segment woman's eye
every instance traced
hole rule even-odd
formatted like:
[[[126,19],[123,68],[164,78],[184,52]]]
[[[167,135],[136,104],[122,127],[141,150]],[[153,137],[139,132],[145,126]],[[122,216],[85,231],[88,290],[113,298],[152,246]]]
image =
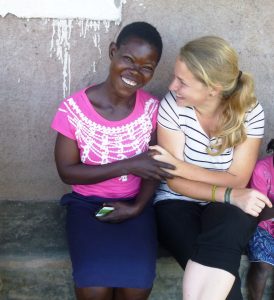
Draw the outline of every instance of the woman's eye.
[[[128,62],[133,63],[133,62],[132,58],[131,58],[127,56],[125,56],[124,59]]]
[[[155,70],[150,66],[143,66],[143,69],[150,72],[153,72]]]

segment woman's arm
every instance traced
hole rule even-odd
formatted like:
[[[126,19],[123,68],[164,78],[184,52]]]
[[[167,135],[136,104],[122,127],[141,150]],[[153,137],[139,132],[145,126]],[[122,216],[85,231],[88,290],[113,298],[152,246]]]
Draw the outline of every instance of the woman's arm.
[[[245,142],[238,146],[234,150],[233,161],[228,171],[224,172],[208,170],[198,166],[182,161],[178,154],[183,149],[181,142],[178,138],[178,132],[159,126],[158,131],[158,135],[159,145],[165,149],[156,146],[151,148],[158,151],[160,154],[153,157],[163,162],[167,162],[176,166],[176,170],[169,172],[175,175],[186,179],[222,186],[228,186],[238,188],[242,188],[246,186],[250,178],[257,159],[261,143],[261,139],[253,138],[247,138]],[[164,149],[169,150],[170,154],[166,151]]]
[[[272,203],[265,195],[258,191],[253,189],[241,188],[234,188],[231,193],[230,204],[237,206],[245,212],[257,218],[265,206],[272,207]],[[213,198],[212,185],[202,182],[193,181],[177,177],[167,181],[169,188],[176,192],[195,199],[211,202]],[[224,198],[226,187],[218,186],[215,192],[215,201],[218,202],[224,203]]]
[[[160,181],[152,180],[146,180],[142,179],[141,188],[138,194],[134,203],[133,204],[126,201],[112,202],[110,205],[114,207],[114,211],[107,215],[99,218],[102,222],[118,223],[134,217],[140,214],[149,201],[152,201],[153,194],[156,188]]]
[[[141,184],[140,190],[133,204],[126,201],[113,202],[111,205],[115,208],[113,212],[103,217],[99,218],[102,222],[118,223],[134,217],[141,213],[148,202],[152,200],[155,190],[159,183],[159,180],[152,180],[142,179]],[[153,134],[151,140],[150,144],[155,145],[156,143],[156,134]]]
[[[76,141],[68,138],[58,132],[55,148],[55,159],[58,172],[61,179],[68,184],[91,184],[101,182],[113,178],[128,174],[130,173],[137,176],[147,179],[153,178],[159,180],[164,177],[174,177],[160,168],[173,169],[175,168],[169,164],[164,163],[154,160],[152,157],[153,152],[146,152],[128,159],[122,160],[107,164],[101,165],[91,165],[83,164],[80,159],[80,153]]]
[[[167,129],[161,126],[158,126],[158,144],[170,151],[172,155],[162,148],[158,146],[151,148],[156,150],[162,154],[154,156],[154,157],[173,164],[176,166],[176,170],[170,172],[175,175],[186,170],[183,169],[183,164],[191,174],[188,174],[189,179],[180,177],[166,180],[169,188],[178,193],[196,199],[207,201],[212,201],[212,186],[214,185],[218,186],[215,193],[215,201],[223,203],[226,186],[234,187],[231,194],[231,203],[251,215],[257,217],[265,206],[271,207],[272,205],[268,198],[260,192],[250,189],[236,188],[238,184],[234,182],[235,177],[228,172],[209,171],[197,166],[182,161],[184,144],[184,136],[181,132]],[[237,160],[238,160],[243,149],[238,147]],[[246,172],[247,182],[249,179],[248,171]],[[255,159],[253,156],[252,161],[255,166]],[[259,148],[259,144],[255,147]],[[230,181],[226,179],[230,177]],[[249,170],[251,175],[252,170]],[[255,152],[259,150],[256,148]]]
[[[168,129],[162,126],[158,123],[157,130],[157,140],[158,144],[174,156],[174,157],[178,159],[173,161],[177,163],[178,163],[184,160],[184,153],[185,141],[185,137],[184,133],[180,130],[174,130]],[[173,170],[174,174],[178,172],[176,164],[176,170]],[[157,155],[156,154],[155,158],[159,159],[162,157]],[[156,147],[152,146],[154,147],[149,147],[153,149]]]

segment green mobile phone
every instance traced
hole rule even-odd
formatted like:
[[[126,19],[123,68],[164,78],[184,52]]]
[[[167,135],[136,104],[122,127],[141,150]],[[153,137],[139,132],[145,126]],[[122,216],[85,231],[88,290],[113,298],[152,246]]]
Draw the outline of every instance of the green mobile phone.
[[[104,216],[108,214],[114,210],[114,207],[105,206],[103,207],[98,211],[97,211],[95,215],[96,217],[100,217]]]

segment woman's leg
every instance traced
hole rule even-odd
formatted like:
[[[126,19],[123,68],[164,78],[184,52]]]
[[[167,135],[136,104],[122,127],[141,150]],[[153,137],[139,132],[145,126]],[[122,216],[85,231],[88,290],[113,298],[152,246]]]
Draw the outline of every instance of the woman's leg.
[[[189,260],[186,267],[183,280],[183,300],[225,300],[234,282],[235,278],[232,274],[224,270],[210,267],[202,265],[191,260]]]
[[[247,278],[248,298],[250,300],[261,300],[263,296],[264,291],[267,279],[272,269],[272,265],[262,262],[251,262],[250,264],[250,268],[248,272]]]
[[[239,274],[237,274],[235,278],[234,284],[233,285],[227,297],[227,300],[242,300],[243,298],[241,291],[241,280]]]
[[[148,299],[149,295],[150,295],[151,289],[147,289],[131,288],[116,288],[114,291],[114,296],[113,300],[144,300]]]
[[[113,290],[112,288],[100,287],[88,287],[84,288],[75,288],[75,293],[77,300],[113,300]]]
[[[249,239],[256,227],[256,219],[246,214],[236,207],[232,205],[227,205],[215,203],[206,206],[201,216],[201,232],[196,241],[191,261],[186,270],[184,277],[184,290],[189,294],[193,292],[192,296],[185,299],[195,299],[199,300],[214,299],[212,295],[218,295],[216,299],[220,300],[225,299],[237,300],[242,299],[239,283],[237,286],[238,291],[233,291],[233,298],[228,294],[238,273],[241,256],[246,246]],[[202,278],[195,281],[195,289],[190,279],[190,278]]]
[[[201,230],[200,219],[200,215],[203,209],[199,204],[177,200],[160,201],[155,207],[158,232],[159,243],[166,248],[177,261],[184,270],[188,261],[192,254],[194,244]]]
[[[178,200],[164,200],[166,201],[161,201],[157,204],[155,206],[158,234],[158,238],[161,245],[170,252],[170,253],[177,261],[184,270],[193,250],[193,246],[201,230],[200,219],[202,208],[199,204],[195,203]]]

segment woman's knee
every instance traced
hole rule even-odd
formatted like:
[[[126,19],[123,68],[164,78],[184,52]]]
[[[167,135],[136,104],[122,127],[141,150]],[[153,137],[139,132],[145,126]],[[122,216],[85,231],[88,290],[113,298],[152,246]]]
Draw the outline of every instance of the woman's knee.
[[[151,287],[150,289],[130,288],[116,288],[114,294],[114,300],[144,300],[148,299],[149,296],[151,291]]]
[[[112,288],[100,287],[86,287],[84,288],[75,288],[75,293],[77,300],[112,300],[113,298],[113,290]]]

